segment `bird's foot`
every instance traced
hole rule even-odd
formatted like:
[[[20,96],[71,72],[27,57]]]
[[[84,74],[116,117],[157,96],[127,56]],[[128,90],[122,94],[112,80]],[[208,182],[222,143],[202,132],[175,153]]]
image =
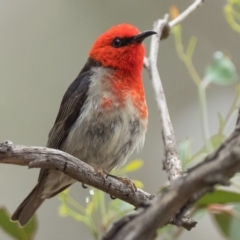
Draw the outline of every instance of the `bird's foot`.
[[[134,194],[137,190],[137,188],[133,181],[125,177],[119,177],[114,175],[108,174],[106,175],[109,176],[110,176],[117,179],[128,186],[132,191]]]
[[[106,179],[104,178],[108,176],[108,172],[105,170],[100,168],[96,165],[93,164],[91,165],[97,173],[98,174],[104,179]]]
[[[96,165],[93,164],[91,165],[97,173],[98,174],[105,180],[106,175],[108,175],[108,174],[105,170],[101,169]],[[88,186],[84,183],[82,183],[82,187],[86,189],[87,187]]]
[[[135,193],[137,190],[137,188],[133,181],[127,178],[123,177],[119,177],[119,180],[125,184],[129,187],[130,187],[133,193]]]

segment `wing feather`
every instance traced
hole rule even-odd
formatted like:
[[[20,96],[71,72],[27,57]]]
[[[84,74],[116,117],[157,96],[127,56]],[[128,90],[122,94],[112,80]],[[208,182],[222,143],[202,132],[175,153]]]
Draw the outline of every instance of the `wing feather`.
[[[81,73],[76,79],[69,87],[66,93],[68,97],[63,100],[60,107],[59,112],[54,125],[49,134],[48,142],[47,147],[59,149],[62,143],[67,136],[71,128],[79,116],[82,108],[87,98],[88,91],[91,73],[90,71],[86,71],[88,72]]]
[[[74,124],[78,117],[80,116],[82,108],[87,98],[88,91],[90,82],[90,78],[92,74],[92,67],[99,67],[101,64],[97,62],[90,58],[89,58],[87,62],[81,71],[78,76],[69,87],[63,97],[57,117],[53,127],[49,133],[47,147],[61,149],[61,145],[68,135],[70,129]]]

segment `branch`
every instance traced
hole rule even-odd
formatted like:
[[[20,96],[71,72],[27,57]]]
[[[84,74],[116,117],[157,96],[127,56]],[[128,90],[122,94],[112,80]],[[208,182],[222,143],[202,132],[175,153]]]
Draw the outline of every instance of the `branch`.
[[[99,189],[113,196],[131,204],[138,208],[141,205],[146,203],[155,196],[138,189],[134,192],[131,187],[122,181],[120,181],[116,178],[112,177],[101,171],[96,169],[82,161],[66,153],[59,150],[42,147],[29,147],[18,145],[14,145],[9,141],[0,144],[0,163],[12,164],[24,166],[29,166],[29,168],[44,168],[55,169],[60,171],[75,179],[80,182],[90,185]]]
[[[229,179],[240,170],[240,140],[239,136],[240,132],[240,121],[238,120],[237,127],[228,139],[212,154],[206,157],[204,161],[188,171],[188,175],[179,178],[178,181],[174,181],[162,194],[152,200],[149,204],[144,207],[140,208],[137,212],[122,219],[116,223],[103,239],[106,240],[110,240],[113,235],[115,240],[127,239],[136,240],[148,240],[153,239],[157,229],[163,226],[176,216],[180,209],[184,208],[190,203],[192,204],[196,201],[203,195],[208,192],[213,191],[213,187],[217,184],[225,185],[229,185]],[[181,214],[177,221],[181,221]],[[238,118],[240,120],[240,111]]]
[[[195,0],[193,4],[191,5],[183,12],[177,17],[170,22],[169,25],[171,27],[172,27],[180,23],[181,22],[189,15],[199,7],[204,1],[205,0]]]
[[[170,182],[181,176],[182,176],[182,169],[181,162],[178,156],[176,145],[176,141],[174,132],[172,124],[170,118],[167,106],[164,92],[160,76],[158,71],[157,64],[157,60],[160,40],[166,38],[169,34],[170,28],[184,20],[187,16],[203,3],[203,0],[195,0],[193,4],[191,5],[175,19],[168,23],[169,16],[165,15],[164,19],[160,19],[154,22],[153,29],[155,31],[159,34],[153,35],[151,39],[150,52],[149,57],[144,59],[144,67],[148,70],[153,87],[160,115],[162,122],[162,133],[165,152],[165,158],[163,161],[163,169],[167,172]]]

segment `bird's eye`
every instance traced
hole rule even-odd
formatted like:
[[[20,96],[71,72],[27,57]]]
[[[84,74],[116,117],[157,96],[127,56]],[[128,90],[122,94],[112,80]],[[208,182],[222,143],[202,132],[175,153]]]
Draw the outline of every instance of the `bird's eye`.
[[[118,48],[122,46],[122,40],[119,38],[115,38],[112,43],[112,46],[116,48]]]

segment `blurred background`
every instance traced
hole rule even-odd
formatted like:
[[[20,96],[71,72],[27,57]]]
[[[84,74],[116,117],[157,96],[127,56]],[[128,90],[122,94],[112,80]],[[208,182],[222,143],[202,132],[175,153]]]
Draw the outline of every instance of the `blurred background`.
[[[16,1],[0,0],[0,137],[0,141],[9,140],[16,144],[38,146],[46,146],[48,133],[55,120],[63,94],[69,85],[76,77],[85,63],[88,56],[88,52],[97,36],[113,25],[125,22],[133,24],[143,31],[151,29],[154,21],[169,12],[170,5],[175,4],[181,12],[194,1],[190,0],[178,0],[120,1],[40,0],[36,1],[26,0]],[[201,127],[201,114],[197,89],[185,67],[184,63],[180,61],[175,48],[173,34],[166,40],[161,42],[159,54],[158,64],[173,125],[178,143],[187,138],[191,139],[192,151],[197,151],[204,143]],[[193,35],[198,39],[193,61],[199,75],[203,77],[206,66],[211,62],[214,52],[221,50],[229,56],[239,69],[240,56],[239,51],[239,36],[231,29],[224,16],[223,10],[226,0],[208,0],[196,11],[189,16],[182,24],[183,43],[188,43],[189,38]],[[143,75],[147,101],[149,108],[149,126],[144,148],[140,153],[134,153],[130,159],[143,159],[145,165],[139,170],[127,176],[131,178],[140,180],[144,185],[144,190],[153,194],[167,181],[167,177],[162,168],[162,161],[164,154],[162,146],[161,125],[151,83],[147,73],[144,69]],[[86,226],[69,217],[59,217],[58,210],[60,203],[59,198],[55,198],[45,201],[37,213],[39,225],[35,240],[48,239],[93,239]],[[12,213],[35,185],[38,177],[39,170],[10,165],[0,165],[0,206],[4,206]],[[210,134],[214,134],[218,129],[218,112],[225,116],[232,103],[235,92],[236,85],[224,86],[211,85],[207,90],[207,96]],[[185,240],[216,239],[225,239],[217,230],[209,215],[206,215],[191,232],[184,231],[179,239]],[[71,195],[84,205],[89,190],[84,190],[78,182],[71,188]],[[0,229],[0,239],[7,240],[12,239]],[[229,132],[234,126],[234,118],[226,131]],[[149,38],[144,44],[148,51],[150,42]]]

